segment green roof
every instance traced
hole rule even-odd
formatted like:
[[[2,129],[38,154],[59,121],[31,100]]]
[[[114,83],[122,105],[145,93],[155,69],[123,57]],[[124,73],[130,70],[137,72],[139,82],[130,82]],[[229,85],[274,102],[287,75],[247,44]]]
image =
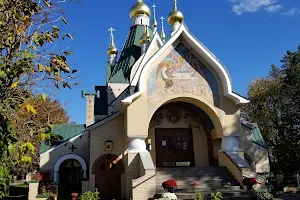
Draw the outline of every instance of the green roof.
[[[252,129],[252,139],[253,143],[258,144],[258,145],[263,147],[266,148],[267,148],[265,141],[257,125],[258,124],[252,124],[253,128]]]
[[[252,135],[251,136],[252,142],[262,147],[267,149],[268,148],[262,135],[257,124],[255,123],[251,123],[246,120],[243,118],[241,118],[241,121],[242,125],[243,125],[251,129],[251,130]]]
[[[140,40],[142,37],[145,31],[145,27],[142,25],[137,25],[130,27],[130,30],[121,53],[119,58],[118,61],[115,66],[111,66],[107,63],[107,79],[108,83],[129,83],[130,81],[130,76],[132,68],[136,61],[140,58],[141,54],[141,47]],[[153,37],[153,33],[151,28],[148,28],[151,39],[152,41]]]
[[[87,127],[83,124],[57,124],[59,125],[55,125],[53,130],[52,133],[53,134],[58,136],[59,140],[53,141],[51,141],[51,144],[50,144],[43,142],[40,147],[40,154],[45,152],[55,147],[72,138],[82,133],[86,128]]]

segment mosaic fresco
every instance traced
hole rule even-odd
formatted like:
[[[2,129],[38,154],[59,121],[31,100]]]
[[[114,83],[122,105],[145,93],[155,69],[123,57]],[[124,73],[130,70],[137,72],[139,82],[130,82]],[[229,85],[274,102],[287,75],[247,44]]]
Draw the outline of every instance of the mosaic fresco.
[[[209,103],[219,108],[220,102],[218,84],[217,80],[208,68],[182,43],[179,43],[175,49],[171,51],[161,63],[153,69],[149,77],[147,85],[148,87],[147,91],[148,101],[148,109],[156,105],[162,101],[165,96],[169,94],[186,94],[191,93],[195,95]]]

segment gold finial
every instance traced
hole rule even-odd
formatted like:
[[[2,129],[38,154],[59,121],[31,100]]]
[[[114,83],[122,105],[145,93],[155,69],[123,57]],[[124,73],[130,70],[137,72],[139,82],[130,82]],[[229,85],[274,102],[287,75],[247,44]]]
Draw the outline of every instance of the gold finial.
[[[164,42],[166,36],[164,30],[164,19],[165,19],[162,15],[160,19],[161,21],[162,28],[161,37]]]
[[[174,0],[174,10],[177,10],[177,0]]]
[[[153,27],[156,28],[157,27],[156,14],[156,9],[157,7],[154,3],[152,6],[154,15],[152,16],[154,16],[153,23]]]
[[[177,0],[174,0],[174,7],[173,11],[169,14],[168,19],[169,24],[173,25],[178,23],[182,23],[182,22],[184,19],[184,17],[182,13],[178,10],[177,5]]]
[[[111,27],[111,28],[107,30],[110,32],[110,43],[107,53],[109,55],[114,55],[118,54],[118,50],[115,46],[114,41],[114,37],[113,33],[115,30],[115,29]]]
[[[131,18],[136,16],[138,15],[142,15],[144,14],[148,16],[149,17],[151,17],[151,11],[149,7],[142,1],[144,0],[138,0],[136,4],[132,6],[132,7],[130,11],[130,16]]]
[[[150,34],[148,28],[148,26],[146,26],[146,36],[147,42],[150,42]]]
[[[148,26],[147,25],[143,26],[145,27],[145,29],[144,33],[141,38],[140,40],[140,44],[147,44],[145,43],[150,42],[150,35],[148,30]]]

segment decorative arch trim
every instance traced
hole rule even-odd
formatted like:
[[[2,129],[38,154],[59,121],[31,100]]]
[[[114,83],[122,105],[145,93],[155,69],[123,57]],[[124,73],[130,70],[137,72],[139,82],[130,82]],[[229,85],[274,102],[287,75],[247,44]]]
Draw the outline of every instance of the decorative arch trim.
[[[245,104],[249,103],[249,100],[233,92],[232,88],[232,84],[228,73],[225,68],[219,60],[202,44],[189,32],[185,24],[182,24],[178,30],[162,48],[143,66],[140,66],[143,68],[139,78],[139,85],[138,83],[139,92],[132,95],[121,101],[126,104],[130,104],[137,98],[143,94],[144,92],[147,76],[149,69],[153,64],[161,55],[164,51],[165,52],[181,35],[189,45],[201,56],[202,56],[205,61],[215,70],[221,81],[223,87],[224,95],[234,101],[237,105],[241,104]]]
[[[116,162],[121,164],[122,165],[122,169],[121,172],[124,173],[124,164],[121,158],[113,154],[104,154],[102,155],[95,160],[92,166],[92,173],[93,175],[96,174],[96,169],[99,164],[104,160],[108,158],[111,158],[115,160]]]
[[[223,130],[222,125],[217,114],[215,112],[208,104],[198,99],[191,96],[187,96],[183,97],[179,95],[178,96],[174,96],[170,98],[166,99],[163,100],[161,104],[157,105],[156,106],[153,110],[151,110],[149,115],[148,118],[148,126],[150,126],[150,123],[153,116],[158,109],[164,105],[168,104],[172,102],[184,102],[189,103],[195,106],[200,108],[205,112],[212,122],[216,131],[219,135],[220,137],[223,136]]]
[[[58,174],[60,166],[64,161],[71,159],[77,160],[81,164],[83,172],[83,178],[86,178],[87,170],[87,165],[84,159],[80,156],[76,154],[66,154],[68,155],[61,156],[56,162],[54,168],[54,183],[58,183]]]

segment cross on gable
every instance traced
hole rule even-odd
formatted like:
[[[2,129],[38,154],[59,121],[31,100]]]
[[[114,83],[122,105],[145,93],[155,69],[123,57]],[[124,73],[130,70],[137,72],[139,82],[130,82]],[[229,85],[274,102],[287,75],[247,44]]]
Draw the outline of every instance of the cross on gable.
[[[73,153],[75,149],[77,149],[74,145],[73,143],[72,146],[69,148]]]

